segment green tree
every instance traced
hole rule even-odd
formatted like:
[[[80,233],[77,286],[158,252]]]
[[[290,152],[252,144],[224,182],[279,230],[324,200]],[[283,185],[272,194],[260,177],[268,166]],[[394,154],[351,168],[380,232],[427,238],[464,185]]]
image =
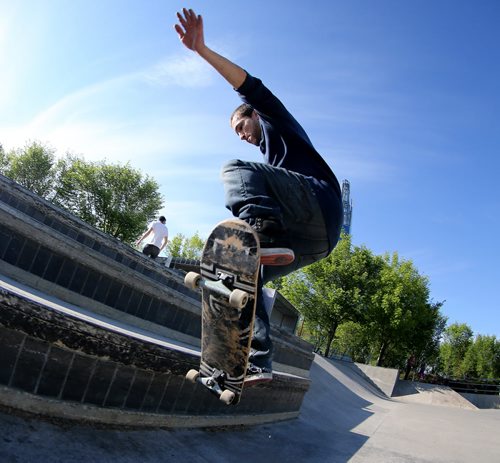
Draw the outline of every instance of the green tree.
[[[205,242],[200,236],[197,231],[193,236],[189,237],[179,233],[172,238],[167,245],[168,252],[173,257],[179,257],[196,260],[200,259]]]
[[[309,343],[313,344],[313,352],[319,352],[326,350],[326,339],[327,337],[324,329],[320,326],[309,320],[303,318],[300,324],[300,328],[298,333],[302,338],[307,339]]]
[[[454,377],[460,377],[465,374],[463,361],[466,354],[473,341],[473,330],[466,324],[455,323],[445,328],[443,335],[443,340],[440,347],[440,361],[441,371],[444,375]]]
[[[500,343],[495,336],[477,335],[473,342],[468,347],[463,360],[462,367],[462,372],[465,376],[484,379],[494,379],[500,377]]]
[[[446,318],[441,315],[440,310],[443,303],[428,302],[424,304],[420,304],[413,307],[410,316],[407,320],[403,331],[404,335],[400,336],[398,340],[390,345],[386,352],[385,361],[385,365],[406,370],[404,379],[407,379],[412,371],[425,371],[428,367],[432,368],[436,364],[439,353],[439,345],[442,333],[446,323]]]
[[[378,354],[376,364],[380,366],[399,363],[404,352],[399,349],[399,353],[394,349],[404,345],[419,327],[418,322],[418,314],[423,314],[428,308],[429,291],[427,278],[420,275],[410,260],[401,260],[396,252],[392,254],[383,256],[385,264],[381,268],[376,290],[370,299],[367,314],[367,321],[370,326],[370,331],[374,341],[378,344]],[[387,360],[386,356],[392,359]]]
[[[334,349],[340,354],[344,355],[345,354],[351,357],[353,361],[365,363],[369,363],[372,355],[372,343],[369,335],[369,331],[366,325],[352,321],[341,324],[338,328],[336,338],[333,344]]]
[[[442,335],[447,323],[447,317],[443,316],[440,311],[444,302],[429,302],[421,317],[415,325],[415,328],[408,338],[408,351],[413,354],[416,360],[415,367],[424,370],[428,366],[435,371],[438,363],[440,349],[440,343]]]
[[[0,142],[0,173],[4,174],[5,176],[4,172],[7,165],[7,157],[2,144]]]
[[[153,220],[162,206],[162,199],[157,182],[134,169],[128,164],[122,165],[87,162],[80,158],[69,155],[59,163],[59,184],[56,191],[55,202],[88,223],[121,240],[129,243],[133,242],[144,229],[145,225]]]
[[[55,157],[55,151],[51,148],[36,141],[26,144],[24,148],[13,150],[5,154],[3,147],[0,152],[0,172],[20,184],[34,193],[42,197],[50,200],[54,193],[54,189],[56,176]]]
[[[378,270],[378,261],[366,247],[353,247],[350,236],[344,234],[334,251],[327,257],[286,277],[282,283],[281,292],[302,314],[311,326],[317,326],[316,331],[324,336],[325,353],[328,357],[338,326],[347,321],[355,321],[361,319],[368,295],[374,286],[374,278]]]

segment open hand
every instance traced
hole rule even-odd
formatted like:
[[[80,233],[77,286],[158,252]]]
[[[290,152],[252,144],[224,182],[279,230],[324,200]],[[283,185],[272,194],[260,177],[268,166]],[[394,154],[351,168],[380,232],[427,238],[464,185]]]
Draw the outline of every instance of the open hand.
[[[183,8],[183,14],[178,12],[177,16],[180,24],[175,24],[174,27],[182,43],[189,49],[198,52],[205,46],[203,28],[203,20],[201,15],[196,15],[192,9]]]

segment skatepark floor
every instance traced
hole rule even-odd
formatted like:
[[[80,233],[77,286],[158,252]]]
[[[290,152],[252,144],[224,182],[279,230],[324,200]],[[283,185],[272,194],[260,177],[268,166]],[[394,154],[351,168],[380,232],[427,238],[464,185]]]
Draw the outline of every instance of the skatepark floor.
[[[299,419],[280,423],[234,429],[117,430],[65,423],[59,424],[0,412],[0,459],[1,463],[48,462],[164,462],[222,463],[267,461],[328,462],[480,462],[500,462],[500,410],[473,410],[457,406],[436,406],[432,403],[420,403],[414,399],[405,402],[405,394],[389,400],[374,386],[350,367],[348,363],[329,360],[316,356],[311,371],[311,386],[305,398]]]

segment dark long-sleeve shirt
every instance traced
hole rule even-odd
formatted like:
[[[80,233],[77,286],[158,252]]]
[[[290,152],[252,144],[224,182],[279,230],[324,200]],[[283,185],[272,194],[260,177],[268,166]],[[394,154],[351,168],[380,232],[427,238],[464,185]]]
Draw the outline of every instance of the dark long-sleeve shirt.
[[[340,185],[335,175],[328,165],[314,147],[304,129],[289,112],[278,98],[257,78],[247,74],[244,83],[236,90],[243,102],[250,104],[259,116],[262,132],[262,139],[260,145],[260,149],[264,156],[265,162],[273,166],[283,168],[316,179],[315,186],[326,223],[329,230],[330,239],[333,245],[337,242],[341,219],[339,212],[338,202],[341,197]],[[333,208],[332,202],[336,202]]]
[[[323,180],[340,193],[338,180],[328,165],[314,147],[305,131],[280,101],[259,79],[247,74],[247,78],[237,91],[242,100],[252,106],[258,114],[262,130],[262,139],[260,145],[260,149],[264,156],[266,163],[276,167],[281,167],[304,175],[313,177],[319,180]]]

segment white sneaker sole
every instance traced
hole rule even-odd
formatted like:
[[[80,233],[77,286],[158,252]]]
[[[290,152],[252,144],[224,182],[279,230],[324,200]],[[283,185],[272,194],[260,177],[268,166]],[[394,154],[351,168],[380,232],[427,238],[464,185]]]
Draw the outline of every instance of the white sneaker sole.
[[[259,374],[248,376],[244,379],[244,384],[246,387],[256,385],[261,383],[268,382],[272,381],[273,377],[272,373],[261,373],[263,374]]]

